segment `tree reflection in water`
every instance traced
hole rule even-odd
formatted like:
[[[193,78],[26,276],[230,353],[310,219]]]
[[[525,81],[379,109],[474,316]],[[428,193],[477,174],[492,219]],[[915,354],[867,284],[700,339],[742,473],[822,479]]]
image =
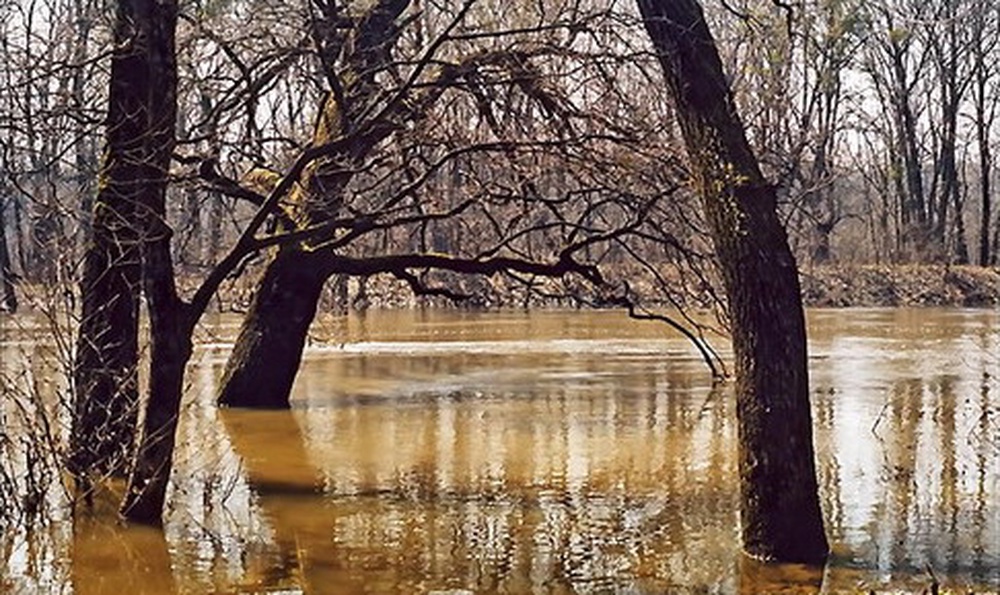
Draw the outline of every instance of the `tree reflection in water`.
[[[999,397],[994,379],[999,329],[993,312],[884,310],[811,312],[813,386],[820,487],[834,554],[825,571],[755,563],[738,554],[734,407],[728,390],[711,391],[710,379],[683,343],[661,337],[659,327],[629,323],[615,313],[369,314],[363,328],[352,323],[328,331],[345,345],[312,348],[296,387],[297,410],[287,411],[216,410],[210,402],[224,352],[204,351],[191,379],[194,403],[186,409],[166,540],[156,545],[132,530],[78,521],[75,538],[66,530],[51,539],[72,541],[72,554],[54,546],[51,557],[73,559],[63,581],[79,592],[102,592],[91,579],[97,576],[135,592],[282,591],[307,593],[472,591],[478,593],[825,592],[927,588],[930,567],[946,586],[990,587],[1000,566]],[[35,572],[9,560],[4,572]],[[60,584],[58,563],[45,584]]]

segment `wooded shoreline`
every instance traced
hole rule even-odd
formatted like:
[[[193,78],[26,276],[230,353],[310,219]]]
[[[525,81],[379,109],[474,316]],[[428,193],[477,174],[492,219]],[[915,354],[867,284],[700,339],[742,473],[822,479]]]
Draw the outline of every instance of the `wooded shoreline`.
[[[992,267],[929,265],[867,265],[863,266],[826,266],[800,270],[803,300],[807,307],[958,307],[987,308],[1000,306],[1000,269]]]
[[[1000,308],[1000,268],[990,267],[943,265],[825,265],[800,268],[800,280],[804,305],[811,308],[927,307]],[[523,288],[506,283],[502,279],[474,277],[459,280],[465,290],[476,293],[477,298],[466,304],[455,304],[443,298],[417,298],[405,283],[388,276],[377,276],[366,279],[364,292],[358,292],[359,284],[354,278],[348,284],[347,299],[338,306],[336,290],[327,290],[320,310],[330,312],[338,309],[396,309],[416,307],[521,308],[571,307],[575,305],[571,299],[542,299],[536,296],[526,296]],[[240,303],[248,301],[251,285],[242,281],[224,289],[222,300],[225,309],[241,310]],[[633,288],[648,306],[671,307],[665,303],[658,303],[658,289],[637,283]],[[708,307],[711,301],[703,294],[682,305],[696,309]]]
[[[804,306],[811,308],[876,308],[909,307],[1000,308],[1000,268],[959,265],[824,265],[800,268],[800,280]],[[336,280],[328,284],[320,305],[320,312],[374,309],[402,309],[418,307],[465,308],[470,309],[575,307],[571,299],[543,299],[537,296],[526,296],[522,288],[512,286],[498,278],[467,277],[459,280],[464,289],[476,293],[476,298],[467,303],[456,304],[444,298],[416,297],[406,283],[385,275],[366,278],[364,291],[360,292],[357,278],[348,280],[348,291],[336,291]],[[245,313],[257,275],[248,274],[221,287],[214,311]],[[24,284],[17,289],[26,298],[24,312],[45,309],[44,303],[53,299],[53,289]],[[656,289],[637,284],[634,288],[649,307],[671,307],[656,300]],[[708,300],[703,296],[683,305],[696,309],[707,308]],[[180,285],[188,285],[183,276]],[[69,292],[60,292],[64,298]]]

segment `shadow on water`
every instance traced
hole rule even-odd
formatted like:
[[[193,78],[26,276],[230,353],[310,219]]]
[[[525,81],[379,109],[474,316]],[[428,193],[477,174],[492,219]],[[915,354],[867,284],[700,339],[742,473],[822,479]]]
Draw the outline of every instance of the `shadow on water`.
[[[811,314],[813,396],[820,489],[834,554],[826,569],[760,564],[739,554],[735,415],[731,391],[710,389],[710,379],[682,342],[662,338],[659,328],[629,323],[611,313],[370,315],[362,322],[341,320],[322,328],[345,344],[311,347],[295,389],[296,410],[288,411],[217,410],[209,404],[226,350],[204,350],[190,378],[195,396],[180,427],[178,461],[165,538],[91,518],[52,536],[51,592],[102,593],[108,584],[117,592],[462,593],[811,593],[921,591],[931,587],[931,571],[947,589],[981,592],[1000,589],[1000,401],[995,382],[1000,326],[992,313],[941,311],[831,311]]]

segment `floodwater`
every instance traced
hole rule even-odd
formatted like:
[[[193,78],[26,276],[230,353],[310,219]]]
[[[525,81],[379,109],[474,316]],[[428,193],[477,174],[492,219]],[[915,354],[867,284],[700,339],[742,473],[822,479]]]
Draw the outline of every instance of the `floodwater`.
[[[656,323],[631,321],[617,312],[470,313],[450,311],[377,312],[323,320],[316,328],[295,388],[293,411],[216,410],[210,402],[235,330],[235,319],[214,320],[193,360],[165,531],[120,526],[99,501],[97,514],[64,515],[26,530],[12,531],[1,543],[0,590],[28,593],[597,593],[769,593],[908,592],[929,589],[935,577],[945,589],[1000,592],[1000,321],[995,310],[893,310],[821,310],[809,312],[813,406],[820,494],[833,553],[826,569],[760,565],[739,554],[735,413],[731,388],[712,389],[709,375],[691,347]],[[7,360],[17,342],[7,333]]]

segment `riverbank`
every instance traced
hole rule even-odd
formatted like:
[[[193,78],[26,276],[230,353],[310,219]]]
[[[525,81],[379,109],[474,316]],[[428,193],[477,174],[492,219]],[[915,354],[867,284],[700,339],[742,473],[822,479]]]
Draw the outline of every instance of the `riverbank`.
[[[1000,269],[968,266],[920,265],[896,265],[834,266],[830,265],[800,271],[803,300],[807,307],[961,307],[984,308],[1000,306]]]
[[[1000,267],[929,265],[826,265],[803,268],[800,272],[803,303],[812,308],[891,307],[939,307],[1000,308]],[[551,297],[566,294],[567,288],[554,280],[542,280],[532,294],[522,285],[500,276],[489,278],[454,275],[445,283],[439,278],[435,284],[472,297],[456,307],[478,309],[511,308],[570,308],[580,305],[569,297]],[[417,297],[406,283],[387,275],[381,275],[363,279],[331,280],[322,296],[319,311],[324,312],[375,309],[403,309],[421,306],[451,308],[457,305],[442,297]],[[646,306],[670,308],[677,306],[698,310],[712,308],[711,293],[703,290],[701,295],[680,299],[673,304],[666,300],[645,272],[612,271],[614,278],[629,279],[632,290]],[[74,308],[78,301],[77,286],[39,285],[22,284],[17,288],[26,310],[51,310],[53,306]],[[249,271],[240,278],[223,284],[213,310],[226,312],[243,312],[249,308],[258,272]],[[182,277],[180,284],[183,295],[190,295],[203,275],[191,274]]]
[[[952,307],[983,308],[1000,307],[1000,268],[992,267],[929,265],[827,265],[804,268],[800,272],[803,302],[808,307],[816,308],[883,307]],[[570,300],[543,300],[535,296],[526,296],[523,286],[514,286],[501,280],[468,278],[460,280],[461,289],[477,296],[472,305],[483,307],[566,307],[574,305]],[[351,280],[347,302],[349,307],[393,308],[414,307],[418,302],[406,284],[388,277],[368,279],[363,292],[358,292],[359,283]],[[655,303],[660,299],[653,287],[640,281],[633,283],[633,288],[647,305]],[[706,295],[685,304],[694,308],[704,308],[710,306]],[[433,304],[445,306],[450,303],[436,298]],[[332,295],[328,305],[333,306]]]

